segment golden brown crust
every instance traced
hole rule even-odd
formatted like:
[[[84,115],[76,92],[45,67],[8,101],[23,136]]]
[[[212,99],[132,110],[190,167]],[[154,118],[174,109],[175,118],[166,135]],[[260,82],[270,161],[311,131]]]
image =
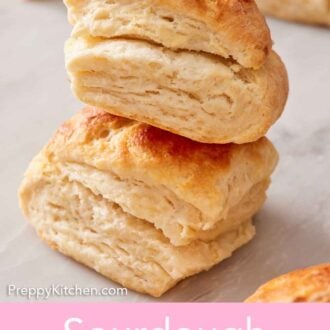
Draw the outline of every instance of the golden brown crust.
[[[291,272],[274,279],[261,286],[255,293],[246,300],[246,302],[330,302],[330,264],[323,264]]]
[[[127,145],[142,149],[154,157],[178,159],[185,161],[191,161],[195,155],[202,159],[217,162],[217,165],[227,166],[229,162],[229,152],[236,145],[232,144],[216,144],[199,143],[181,136],[174,134],[146,124],[136,122],[136,127],[132,135],[128,137]],[[66,122],[58,129],[57,134],[53,140],[56,141],[60,135],[66,139],[71,138],[78,129],[86,133],[85,143],[95,137],[104,135],[110,129],[123,126],[127,123],[131,123],[131,120],[116,116],[95,107],[87,107],[70,120]],[[101,130],[104,126],[105,131]]]
[[[198,166],[203,166],[205,163],[212,164],[217,167],[229,167],[230,154],[235,148],[236,144],[202,144],[146,124],[135,122],[125,118],[116,116],[95,107],[88,106],[81,111],[75,116],[60,126],[53,139],[51,145],[58,153],[61,149],[61,145],[70,144],[87,144],[93,139],[105,136],[113,129],[134,123],[133,134],[127,135],[127,140],[120,145],[127,150],[122,149],[124,155],[131,148],[137,148],[147,154],[156,161],[172,161],[177,164],[181,162],[187,163],[193,161],[200,160]]]
[[[200,143],[148,125],[113,115],[98,108],[88,106],[62,125],[58,130],[51,142],[48,149],[65,158],[65,154],[75,154],[75,149],[88,145],[93,140],[97,140],[111,134],[113,130],[121,129],[127,127],[117,145],[117,149],[114,153],[116,158],[113,162],[119,162],[128,167],[142,165],[147,166],[156,166],[155,170],[162,171],[163,167],[167,171],[172,170],[167,165],[179,172],[184,171],[195,182],[191,182],[192,186],[214,176],[216,170],[229,168],[231,156],[246,145],[226,144],[214,144]],[[256,162],[256,166],[263,161],[263,147],[269,147],[270,143],[265,137],[255,143],[245,144],[250,146],[249,151],[251,157]],[[201,172],[204,172],[203,178],[199,177]],[[95,156],[99,151],[94,148]],[[86,158],[93,154],[85,154]],[[109,146],[99,146],[104,148]]]
[[[218,34],[222,44],[220,48],[219,45],[210,46],[210,50],[198,49],[219,55],[224,56],[221,49],[245,67],[259,68],[264,62],[271,48],[272,44],[269,30],[263,16],[258,9],[254,0],[217,0],[213,1],[209,0],[145,0],[141,2],[141,8],[153,7],[156,12],[159,9],[165,9],[174,14],[188,17],[193,20],[205,24],[205,34],[209,32],[216,35]],[[110,29],[104,28],[106,24],[103,18],[103,25],[102,29],[96,31],[93,27],[96,21],[94,15],[96,10],[108,4],[103,0],[64,0],[69,10],[69,20],[74,24],[84,22],[90,30],[90,34],[94,36],[107,37],[120,36],[122,32],[114,31],[112,24]],[[136,37],[141,38],[146,37],[136,33],[136,30],[132,30],[130,34]],[[113,3],[125,6],[124,1],[117,1]],[[181,49],[189,47],[183,43]],[[175,33],[175,28],[171,33]],[[125,33],[129,34],[128,29]],[[87,21],[83,19],[87,17]]]
[[[231,146],[231,144],[219,145],[216,146],[212,144],[201,144],[191,140],[154,127],[146,124],[140,126],[136,133],[132,138],[132,143],[138,147],[147,150],[156,157],[161,157],[164,155],[179,159],[188,159],[197,154],[202,159],[214,161],[219,162],[217,163],[226,168],[229,164],[229,157]]]

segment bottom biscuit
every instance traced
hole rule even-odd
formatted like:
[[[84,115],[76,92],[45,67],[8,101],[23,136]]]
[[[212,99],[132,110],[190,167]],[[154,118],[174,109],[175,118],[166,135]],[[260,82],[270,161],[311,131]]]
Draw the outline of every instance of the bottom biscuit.
[[[174,247],[165,236],[151,224],[125,213],[117,204],[113,203],[94,193],[79,182],[71,181],[60,170],[56,165],[46,161],[41,154],[35,161],[34,171],[30,176],[29,180],[24,181],[20,191],[21,206],[25,215],[36,229],[39,235],[53,248],[92,268],[111,279],[130,289],[157,297],[161,295],[181,280],[187,277],[210,268],[224,259],[230,257],[232,252],[253,238],[255,231],[254,227],[249,219],[235,229],[220,236],[216,239],[209,242],[197,240],[186,246]]]

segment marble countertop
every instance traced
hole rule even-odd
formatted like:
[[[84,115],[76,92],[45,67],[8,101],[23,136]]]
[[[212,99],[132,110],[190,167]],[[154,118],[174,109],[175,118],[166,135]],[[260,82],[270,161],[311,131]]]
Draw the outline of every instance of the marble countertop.
[[[257,236],[252,242],[240,250],[230,259],[209,271],[184,281],[163,297],[160,301],[241,301],[267,280],[282,273],[305,266],[330,261],[330,30],[314,27],[292,24],[270,19],[269,23],[272,31],[276,49],[282,57],[289,71],[291,89],[289,101],[282,117],[268,134],[281,153],[281,161],[275,174],[267,202],[256,218]],[[45,143],[59,124],[82,106],[71,95],[63,64],[63,44],[71,29],[66,20],[66,12],[61,0],[31,0],[21,1],[0,1],[0,58],[1,62],[0,85],[0,144],[1,211],[0,248],[0,301],[22,301],[26,299],[7,295],[7,285],[13,284],[18,287],[49,287],[52,283],[70,286],[75,284],[81,287],[115,287],[115,285],[94,272],[51,250],[38,239],[34,231],[23,218],[17,204],[17,189],[29,162]],[[52,298],[51,301],[148,301],[152,298],[130,292],[126,297],[100,297]]]

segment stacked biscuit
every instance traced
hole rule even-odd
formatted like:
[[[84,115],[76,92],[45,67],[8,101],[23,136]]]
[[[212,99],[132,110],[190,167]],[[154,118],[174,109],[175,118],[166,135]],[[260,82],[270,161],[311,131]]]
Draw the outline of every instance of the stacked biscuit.
[[[288,88],[285,68],[278,56],[272,51],[268,29],[254,2],[237,0],[226,1],[144,0],[139,1],[117,0],[67,0],[70,21],[74,24],[73,33],[66,45],[66,63],[75,95],[89,106],[61,126],[53,138],[32,162],[25,176],[20,192],[21,205],[25,215],[36,228],[40,236],[54,248],[129,288],[158,297],[186,277],[208,269],[229,256],[238,248],[249,241],[256,234],[251,219],[265,201],[265,194],[278,158],[277,153],[269,140],[263,136],[280,115],[286,102]]]

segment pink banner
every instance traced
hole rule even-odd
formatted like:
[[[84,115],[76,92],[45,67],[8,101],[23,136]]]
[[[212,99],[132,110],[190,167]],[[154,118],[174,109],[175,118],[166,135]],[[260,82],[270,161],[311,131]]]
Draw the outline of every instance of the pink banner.
[[[276,304],[165,304],[0,304],[0,329],[7,330],[330,330],[330,304]]]

